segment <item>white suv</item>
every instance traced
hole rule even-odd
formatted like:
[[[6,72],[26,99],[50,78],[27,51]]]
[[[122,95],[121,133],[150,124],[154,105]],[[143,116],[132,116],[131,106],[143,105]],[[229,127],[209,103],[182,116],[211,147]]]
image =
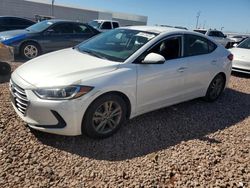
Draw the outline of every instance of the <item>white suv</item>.
[[[203,29],[197,29],[193,31],[198,32],[208,36],[222,45],[227,48],[231,47],[231,45],[234,41],[231,40],[225,35],[220,31],[216,30],[210,30],[212,29],[207,30]]]
[[[119,23],[118,21],[108,20],[94,20],[88,23],[88,24],[97,29],[101,31],[105,31],[113,29],[120,27]]]

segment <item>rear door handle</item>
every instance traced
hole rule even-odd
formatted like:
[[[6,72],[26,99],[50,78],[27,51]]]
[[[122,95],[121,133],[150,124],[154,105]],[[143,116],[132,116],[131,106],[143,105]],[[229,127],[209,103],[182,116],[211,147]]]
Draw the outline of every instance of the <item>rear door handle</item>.
[[[214,64],[218,61],[216,60],[212,60],[211,63]]]
[[[188,68],[186,67],[181,67],[176,70],[179,72],[183,72]]]

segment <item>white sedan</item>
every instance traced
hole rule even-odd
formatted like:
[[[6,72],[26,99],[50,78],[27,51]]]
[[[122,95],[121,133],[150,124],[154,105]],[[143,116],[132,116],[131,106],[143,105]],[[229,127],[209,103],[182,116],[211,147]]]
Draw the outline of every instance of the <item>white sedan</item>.
[[[121,28],[106,32],[80,44],[74,48],[66,49],[41,56],[22,65],[11,75],[10,88],[13,107],[20,117],[32,128],[51,133],[66,135],[79,135],[84,133],[91,137],[98,138],[108,137],[118,130],[126,120],[147,112],[203,96],[208,101],[214,101],[220,96],[229,81],[233,55],[221,45],[198,33],[172,28],[163,27],[133,26],[134,27]]]
[[[250,74],[250,38],[247,38],[237,46],[234,48],[230,49],[231,53],[235,54],[234,55],[233,66],[232,70],[238,72]]]

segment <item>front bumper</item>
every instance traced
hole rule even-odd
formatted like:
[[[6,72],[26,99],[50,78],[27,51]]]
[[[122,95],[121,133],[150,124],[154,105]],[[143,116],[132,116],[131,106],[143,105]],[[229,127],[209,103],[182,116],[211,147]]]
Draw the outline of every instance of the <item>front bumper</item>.
[[[87,94],[82,97],[76,99],[70,100],[45,100],[38,98],[23,80],[19,79],[13,79],[12,77],[12,82],[17,85],[19,89],[23,89],[28,100],[27,103],[27,108],[19,110],[19,104],[18,97],[14,96],[14,100],[12,97],[12,104],[16,112],[31,128],[45,132],[62,135],[74,136],[82,134],[81,128],[83,116],[87,108],[93,99],[91,94]],[[14,93],[11,91],[11,96]],[[9,90],[12,90],[11,86]]]

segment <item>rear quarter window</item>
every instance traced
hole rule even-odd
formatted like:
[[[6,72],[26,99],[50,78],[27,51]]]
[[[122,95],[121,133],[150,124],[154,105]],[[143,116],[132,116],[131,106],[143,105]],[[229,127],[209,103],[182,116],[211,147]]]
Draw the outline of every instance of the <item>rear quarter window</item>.
[[[185,57],[190,56],[192,56],[206,54],[213,52],[216,49],[217,45],[207,39],[200,36],[194,35],[184,35],[184,55]]]

